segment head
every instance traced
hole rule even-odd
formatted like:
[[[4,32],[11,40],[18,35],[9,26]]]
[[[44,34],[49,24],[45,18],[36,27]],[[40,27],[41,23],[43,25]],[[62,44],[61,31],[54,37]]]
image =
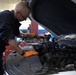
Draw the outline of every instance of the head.
[[[30,13],[30,8],[26,2],[24,1],[20,1],[15,7],[14,14],[15,18],[19,21],[27,20],[25,19],[28,17]]]

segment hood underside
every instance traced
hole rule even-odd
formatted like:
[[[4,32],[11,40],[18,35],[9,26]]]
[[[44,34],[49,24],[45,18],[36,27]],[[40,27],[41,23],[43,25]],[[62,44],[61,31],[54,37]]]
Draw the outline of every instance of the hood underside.
[[[57,35],[70,34],[76,34],[76,3],[70,0],[43,0],[45,1],[41,0],[31,0],[30,5],[32,9],[32,13],[30,14],[32,14],[32,18],[40,24],[46,29],[50,31],[51,31]]]

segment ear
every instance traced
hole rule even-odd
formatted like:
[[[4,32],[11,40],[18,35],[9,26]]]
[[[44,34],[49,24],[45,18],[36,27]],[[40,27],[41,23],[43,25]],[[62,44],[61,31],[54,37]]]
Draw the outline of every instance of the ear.
[[[17,11],[15,13],[17,17],[19,14],[19,12]]]
[[[16,9],[15,13],[18,14],[19,13]]]
[[[19,14],[19,12],[17,11],[14,12],[15,18],[18,18]]]

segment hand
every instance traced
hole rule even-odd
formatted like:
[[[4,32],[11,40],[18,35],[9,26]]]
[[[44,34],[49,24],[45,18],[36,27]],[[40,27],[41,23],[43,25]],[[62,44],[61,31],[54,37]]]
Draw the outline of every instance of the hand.
[[[38,52],[34,51],[27,51],[29,52],[25,52],[23,56],[26,58],[27,57],[33,56],[34,55],[38,55]]]

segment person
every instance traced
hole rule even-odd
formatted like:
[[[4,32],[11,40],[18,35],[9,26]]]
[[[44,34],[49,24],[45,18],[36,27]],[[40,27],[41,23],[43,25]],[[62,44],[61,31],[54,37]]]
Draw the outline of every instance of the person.
[[[0,13],[0,75],[3,75],[3,71],[4,73],[3,68],[3,62],[2,57],[3,53],[5,50],[5,46],[8,45],[9,45],[21,55],[25,57],[28,56],[35,54],[37,54],[37,52],[33,51],[35,52],[27,53],[22,51],[17,42],[14,38],[16,37],[14,36],[23,37],[25,35],[25,36],[30,35],[28,36],[33,36],[35,35],[30,33],[30,34],[21,34],[19,31],[19,26],[21,25],[20,22],[21,21],[26,20],[27,17],[29,17],[29,15],[31,11],[31,10],[28,4],[24,1],[20,1],[20,3],[19,1],[15,7],[15,9],[10,11],[9,10],[5,10],[1,12]]]

